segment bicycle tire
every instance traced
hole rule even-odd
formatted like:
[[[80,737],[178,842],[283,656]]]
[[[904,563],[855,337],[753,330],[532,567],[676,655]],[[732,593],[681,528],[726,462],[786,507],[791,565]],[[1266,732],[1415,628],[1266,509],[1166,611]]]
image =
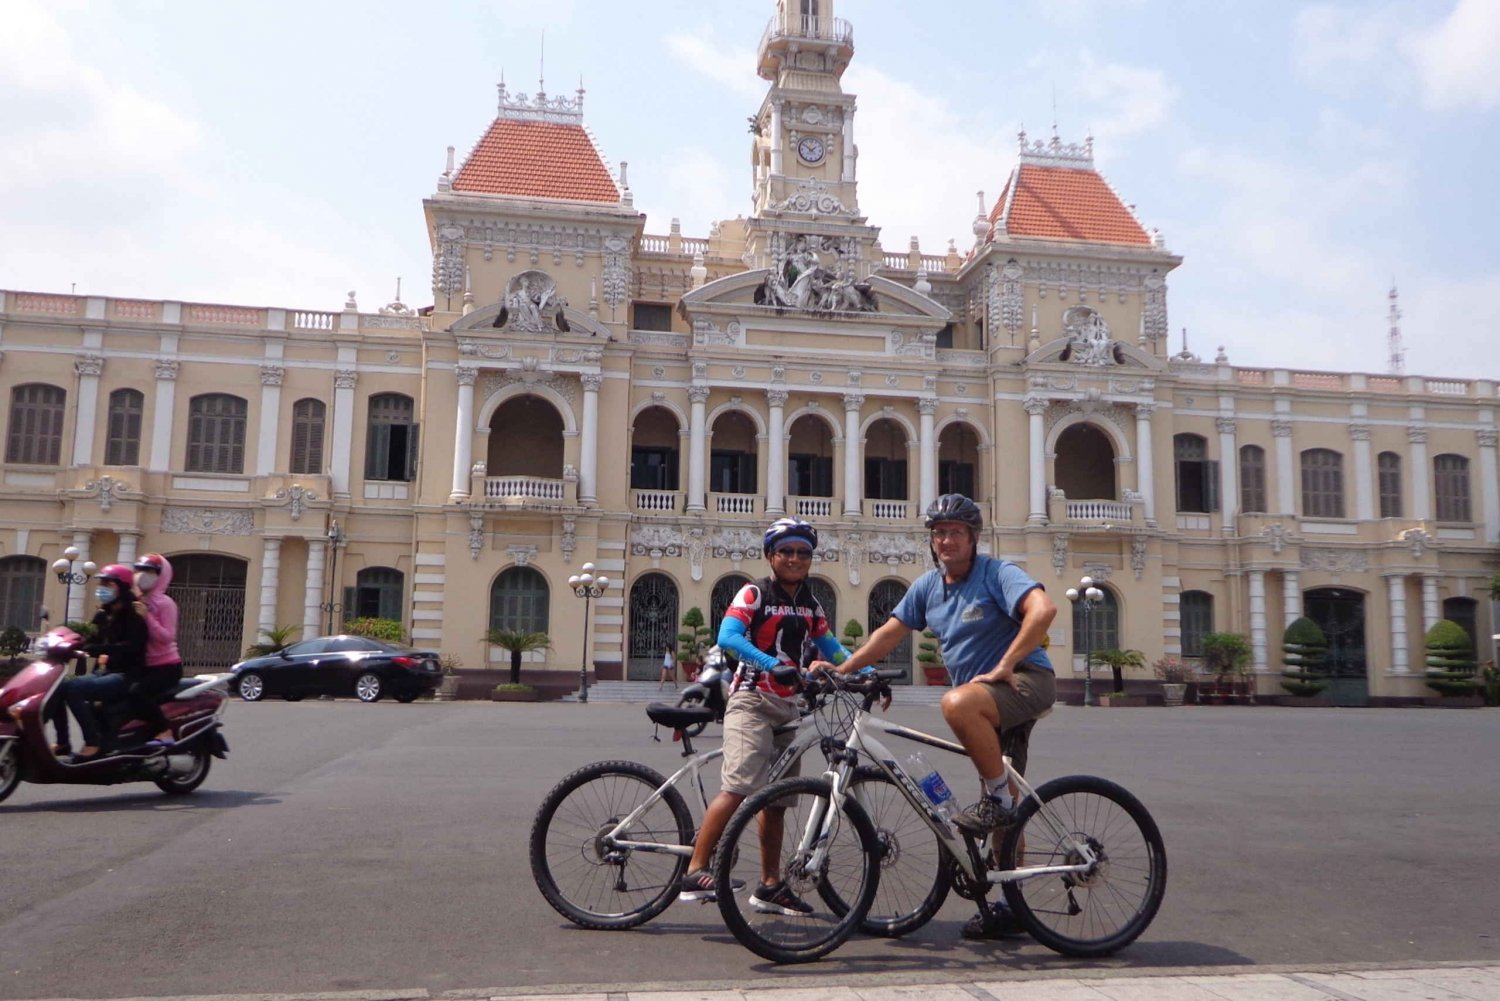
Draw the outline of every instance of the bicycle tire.
[[[1077,857],[1070,845],[1077,837],[1087,839],[1101,860],[1093,874],[1049,876],[1003,883],[1004,896],[1019,921],[1038,942],[1062,955],[1087,958],[1109,956],[1133,942],[1152,922],[1165,894],[1167,871],[1164,843],[1153,818],[1137,798],[1117,784],[1098,777],[1077,775],[1050,780],[1035,791],[1046,809],[1030,798],[1019,808],[1017,823],[1006,831],[1001,845],[1000,868],[1013,869],[1022,865],[1072,864]],[[1067,829],[1058,831],[1049,814]]]
[[[876,937],[898,937],[911,933],[929,922],[939,912],[951,889],[950,869],[942,842],[904,796],[895,782],[877,767],[862,764],[851,777],[851,793],[870,818],[881,846],[880,873],[876,894],[859,930]]]
[[[584,766],[564,778],[544,798],[532,826],[529,849],[533,878],[547,902],[568,920],[588,929],[615,930],[636,927],[661,913],[674,900],[688,859],[681,855],[606,848],[600,837],[667,782],[664,776],[644,764],[626,761],[603,761]],[[626,835],[629,840],[684,845],[692,843],[694,832],[693,818],[681,794],[670,786]]]
[[[765,959],[784,964],[810,962],[835,950],[859,925],[874,899],[880,873],[880,849],[874,826],[856,801],[846,797],[841,819],[834,822],[825,862],[816,873],[803,872],[794,847],[814,811],[823,817],[831,806],[831,786],[822,778],[796,777],[774,782],[747,798],[726,825],[714,871],[718,906],[729,930],[741,944]],[[757,909],[752,892],[761,884],[760,814],[772,805],[783,811],[783,833],[777,875],[809,911],[769,913]]]

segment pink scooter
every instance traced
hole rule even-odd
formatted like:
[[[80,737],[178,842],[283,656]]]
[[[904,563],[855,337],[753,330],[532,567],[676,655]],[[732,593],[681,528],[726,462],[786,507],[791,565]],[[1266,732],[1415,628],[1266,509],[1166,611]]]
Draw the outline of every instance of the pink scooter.
[[[207,777],[212,756],[223,759],[229,750],[221,732],[221,716],[227,701],[227,674],[205,675],[183,680],[159,697],[175,741],[167,747],[138,747],[150,736],[143,721],[132,719],[123,707],[108,707],[101,715],[101,723],[117,732],[117,744],[126,750],[74,764],[54,754],[44,726],[49,704],[81,653],[83,639],[71,629],[59,626],[37,640],[38,656],[0,687],[0,801],[4,801],[23,780],[41,784],[81,784],[106,785],[142,781],[154,782],[164,793],[179,795],[193,792]]]

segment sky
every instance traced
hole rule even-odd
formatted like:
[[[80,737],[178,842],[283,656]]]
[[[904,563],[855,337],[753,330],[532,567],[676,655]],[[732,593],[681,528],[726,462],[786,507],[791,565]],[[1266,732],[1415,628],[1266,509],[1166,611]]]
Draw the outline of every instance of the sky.
[[[992,205],[1016,161],[1017,131],[1074,142],[1093,135],[1097,169],[1184,261],[1168,280],[1172,345],[1212,359],[1221,345],[1233,365],[1387,372],[1388,290],[1399,288],[1407,373],[1500,379],[1500,200],[1491,189],[1500,152],[1500,3],[1495,0],[1360,0],[1354,3],[1299,3],[1282,0],[960,0],[932,4],[834,0],[835,14],[853,23],[856,53],[842,85],[856,95],[861,207],[892,252],[916,236],[927,254],[970,245],[980,190]],[[773,0],[401,0],[264,0],[241,5],[178,0],[0,0],[0,288],[337,311],[351,289],[366,312],[400,297],[413,308],[431,304],[431,255],[420,201],[433,193],[450,144],[461,160],[492,121],[501,75],[512,91],[585,92],[585,119],[612,168],[628,161],[630,186],[649,233],[664,234],[678,217],[687,236],[706,236],[712,220],[749,213],[752,180],[747,123],[768,87],[755,73],[755,51]]]

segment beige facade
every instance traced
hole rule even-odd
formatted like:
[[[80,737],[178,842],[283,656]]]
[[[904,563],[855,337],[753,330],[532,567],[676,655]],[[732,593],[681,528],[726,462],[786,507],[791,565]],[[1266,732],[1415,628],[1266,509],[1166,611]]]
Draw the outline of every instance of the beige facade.
[[[838,621],[878,622],[929,560],[919,514],[940,491],[972,491],[988,514],[983,549],[1016,560],[1058,597],[1087,572],[1111,597],[1096,638],[1156,656],[1190,653],[1206,628],[1251,636],[1262,691],[1275,692],[1280,633],[1290,618],[1308,610],[1338,634],[1345,702],[1422,695],[1422,631],[1447,615],[1486,637],[1494,630],[1483,585],[1495,568],[1500,519],[1494,381],[1241,368],[1168,352],[1166,277],[1181,261],[1115,202],[1113,222],[1080,196],[1061,234],[1024,214],[1037,184],[1101,185],[1089,147],[1025,142],[1000,202],[980,208],[969,250],[887,252],[858,206],[853,99],[838,84],[854,48],[850,26],[783,0],[761,44],[759,66],[769,85],[751,144],[756,212],[699,238],[646,234],[623,176],[581,198],[567,185],[602,161],[555,163],[557,196],[508,190],[503,156],[483,178],[484,142],[424,200],[434,256],[434,309],[324,312],[0,291],[0,378],[7,450],[0,476],[0,607],[13,623],[36,629],[35,605],[64,608],[64,588],[46,568],[70,544],[99,564],[158,550],[185,568],[186,646],[200,665],[229,663],[263,629],[291,623],[313,637],[352,612],[398,616],[417,643],[486,664],[481,635],[491,623],[545,627],[555,642],[528,670],[573,679],[586,659],[601,677],[650,676],[685,609],[720,609],[735,577],[761,574],[760,532],[782,512],[812,520],[822,535],[815,573]],[[582,133],[581,100],[502,95],[497,127],[532,129],[545,145]],[[587,560],[619,583],[594,603],[586,652],[581,602],[566,583]],[[1061,676],[1082,671],[1066,608],[1050,636]],[[90,610],[89,587],[72,588],[69,619]]]

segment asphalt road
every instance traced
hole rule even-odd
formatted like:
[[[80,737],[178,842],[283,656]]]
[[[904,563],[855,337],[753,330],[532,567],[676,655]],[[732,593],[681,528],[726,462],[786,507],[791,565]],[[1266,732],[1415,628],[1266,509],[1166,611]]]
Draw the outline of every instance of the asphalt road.
[[[1499,711],[1224,708],[1058,710],[1039,726],[1032,743],[1032,779],[1077,772],[1104,774],[1135,792],[1155,815],[1167,841],[1170,875],[1165,905],[1143,939],[1110,961],[1070,961],[1028,941],[972,944],[957,937],[970,905],[954,896],[933,923],[904,941],[855,939],[820,964],[778,969],[743,949],[726,933],[713,906],[675,904],[652,924],[629,932],[589,932],[570,926],[546,905],[532,883],[525,844],[534,810],[547,789],[572,768],[600,758],[630,757],[669,772],[678,760],[671,743],[653,743],[641,706],[313,702],[233,704],[225,719],[232,752],[195,796],[172,800],[148,785],[90,788],[23,785],[0,809],[0,999],[312,992],[670,986],[972,982],[1002,972],[1400,963],[1500,960],[1496,903],[1500,898]],[[903,723],[943,732],[936,709],[896,708]],[[951,758],[940,765],[953,782],[968,765]]]

